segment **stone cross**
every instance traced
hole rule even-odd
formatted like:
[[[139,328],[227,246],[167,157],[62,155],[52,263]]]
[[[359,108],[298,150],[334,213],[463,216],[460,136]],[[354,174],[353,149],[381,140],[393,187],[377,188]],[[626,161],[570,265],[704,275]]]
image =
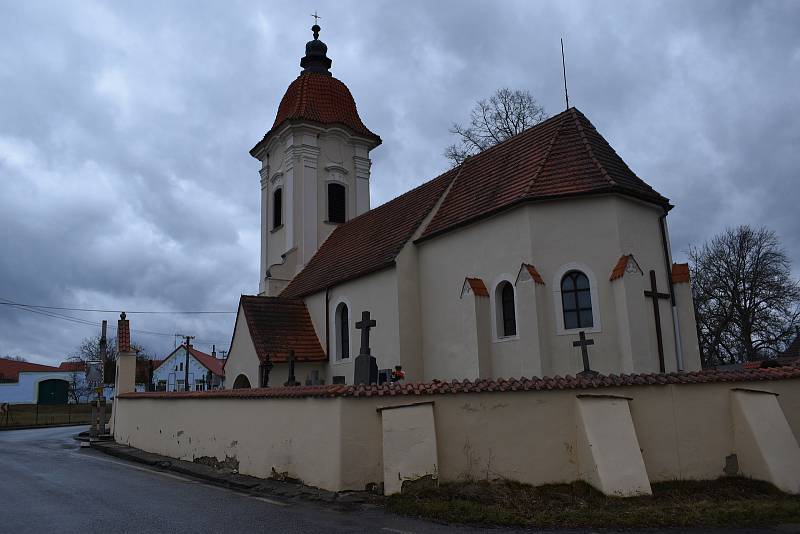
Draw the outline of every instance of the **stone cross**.
[[[372,327],[376,327],[376,321],[370,319],[370,311],[362,311],[362,320],[356,323],[355,327],[361,331],[361,341],[360,354],[371,355],[371,350],[369,344],[369,333]]]
[[[271,362],[269,352],[266,355],[265,361],[261,363],[261,387],[269,387],[269,376],[274,364]]]
[[[658,299],[671,299],[670,294],[664,293],[659,293],[657,288],[656,275],[654,270],[649,271],[651,289],[644,291],[645,298],[652,298],[655,325],[656,329],[657,347],[658,351],[660,372],[665,373],[665,362],[663,344],[659,304]]]
[[[295,374],[295,354],[294,350],[290,350],[288,358],[289,368],[289,375],[287,380],[284,384],[284,386],[289,387],[300,386],[299,382],[296,381]]]
[[[376,358],[371,355],[371,350],[369,344],[369,333],[372,328],[376,327],[376,321],[371,319],[369,311],[362,311],[362,320],[356,323],[356,328],[361,330],[361,345],[359,355],[356,357],[354,367],[354,384],[376,384],[378,381],[378,370]]]
[[[588,354],[588,346],[594,344],[594,339],[587,339],[584,331],[580,331],[579,336],[579,341],[573,341],[573,347],[579,347],[581,348],[584,370],[578,374],[581,375],[586,375],[590,376],[597,375],[598,372],[590,369]]]

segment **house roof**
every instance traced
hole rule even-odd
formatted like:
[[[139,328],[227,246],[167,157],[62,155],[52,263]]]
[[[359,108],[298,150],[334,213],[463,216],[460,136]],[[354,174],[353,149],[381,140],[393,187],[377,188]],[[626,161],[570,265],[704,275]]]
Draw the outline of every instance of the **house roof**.
[[[18,361],[0,358],[0,379],[4,380],[19,381],[19,372],[64,372],[64,370],[57,367],[35,363]]]
[[[251,296],[242,295],[240,301],[240,308],[244,315],[258,357],[262,362],[269,356],[270,361],[278,363],[288,361],[289,350],[294,350],[296,361],[327,361],[327,356],[321,346],[306,306],[302,300],[277,297]]]
[[[80,371],[86,371],[86,362],[80,361],[65,361],[60,363],[59,370],[71,372]]]
[[[672,268],[672,275],[671,273],[673,283],[686,283],[690,282],[690,274],[689,267],[688,263],[673,263]]]
[[[781,358],[800,358],[800,333],[789,346],[786,350],[778,355]]]
[[[337,227],[326,240],[302,271],[298,273],[281,294],[282,297],[296,298],[304,296],[392,265],[404,244],[408,242],[457,174],[456,168],[410,191]]]
[[[369,130],[360,119],[354,99],[346,85],[329,74],[305,71],[290,84],[279,105],[277,114],[272,127],[259,142],[251,149],[250,154],[255,157],[270,135],[287,121],[308,121],[326,125],[338,124],[346,127],[355,134],[372,139],[377,144],[381,143],[380,137]]]
[[[424,240],[459,226],[509,208],[521,202],[606,193],[623,194],[669,208],[669,201],[650,187],[633,172],[581,112],[573,107],[515,136],[465,160],[457,177],[437,212],[419,240]]]
[[[597,390],[641,386],[683,385],[714,383],[734,383],[800,379],[800,367],[794,365],[774,368],[744,369],[727,371],[711,370],[662,374],[634,374],[583,376],[559,376],[539,378],[456,380],[450,382],[436,381],[424,383],[391,383],[380,385],[331,385],[246,389],[195,392],[160,392],[128,393],[118,396],[126,399],[149,398],[290,398],[317,397],[382,397],[528,391],[569,390]]]
[[[224,360],[220,360],[212,356],[197,349],[190,345],[189,348],[189,353],[203,366],[217,376],[224,376]],[[177,352],[187,346],[183,344],[176,348],[167,356],[161,360],[152,360],[153,364],[153,370],[157,369]]]

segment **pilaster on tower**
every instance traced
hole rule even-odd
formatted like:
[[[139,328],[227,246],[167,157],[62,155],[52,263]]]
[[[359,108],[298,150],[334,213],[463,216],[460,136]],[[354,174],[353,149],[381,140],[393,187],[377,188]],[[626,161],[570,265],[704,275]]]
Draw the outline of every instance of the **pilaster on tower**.
[[[336,227],[370,209],[370,151],[381,144],[381,139],[363,124],[352,96],[346,85],[332,76],[330,69],[332,62],[327,56],[327,45],[319,40],[320,27],[316,24],[311,28],[315,38],[306,44],[306,53],[300,62],[302,72],[290,85],[281,101],[272,127],[249,153],[261,162],[261,259],[259,291],[263,295],[277,295],[312,258],[322,243]]]

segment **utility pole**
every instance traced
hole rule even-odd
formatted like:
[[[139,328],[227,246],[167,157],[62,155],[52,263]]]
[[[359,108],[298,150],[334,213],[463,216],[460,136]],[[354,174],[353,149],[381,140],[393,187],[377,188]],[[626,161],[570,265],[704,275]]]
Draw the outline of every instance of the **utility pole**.
[[[184,387],[184,391],[190,391],[189,384],[189,349],[191,346],[191,340],[195,338],[195,336],[184,335],[185,341],[185,369],[184,367],[185,374]]]

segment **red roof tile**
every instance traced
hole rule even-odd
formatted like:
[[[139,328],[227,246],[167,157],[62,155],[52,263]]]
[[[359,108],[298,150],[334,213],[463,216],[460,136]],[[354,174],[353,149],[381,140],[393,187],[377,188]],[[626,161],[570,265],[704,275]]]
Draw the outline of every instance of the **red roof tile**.
[[[631,257],[630,255],[622,255],[613,269],[609,280],[613,281],[624,276],[625,270],[627,266],[628,262]]]
[[[0,379],[7,381],[19,381],[19,372],[64,372],[64,370],[56,367],[28,362],[24,362],[13,360],[9,360],[4,358],[0,358]]]
[[[305,267],[282,292],[280,296],[292,298],[301,297],[384,268],[393,265],[395,259],[405,243],[409,240],[450,184],[456,174],[455,168],[408,192],[337,227],[323,244]]]
[[[327,361],[327,356],[323,350],[316,333],[305,303],[299,299],[241,295],[240,308],[244,314],[258,356],[263,362],[268,356],[272,362],[287,362],[289,350],[294,350],[296,361]]]
[[[282,99],[272,128],[267,132],[262,140],[251,149],[250,154],[255,157],[270,135],[278,129],[285,122],[295,120],[305,120],[326,125],[337,124],[345,126],[357,135],[368,137],[380,145],[381,139],[364,125],[359,116],[355,102],[347,86],[342,82],[326,73],[304,72],[291,83]]]
[[[59,370],[71,372],[79,371],[78,372],[86,370],[86,363],[82,361],[64,361],[66,362],[61,362],[59,366]]]
[[[686,283],[690,282],[690,274],[689,267],[688,263],[680,263],[682,264],[673,263],[672,268],[672,283]]]
[[[521,202],[603,193],[617,193],[642,199],[668,208],[669,202],[633,173],[584,115],[574,107],[468,159],[461,165],[459,174],[420,240],[435,236],[453,228],[507,209]]]
[[[796,379],[800,378],[800,366],[756,369],[745,369],[733,371],[719,371],[713,370],[663,374],[643,374],[601,375],[590,377],[575,376],[509,379],[483,379],[446,382],[438,381],[426,383],[402,383],[364,386],[335,385],[224,390],[201,392],[162,392],[130,393],[118,396],[125,399],[152,398],[292,398],[317,397],[385,397],[516,391],[579,390],[642,386],[683,385],[687,384],[751,382]]]
[[[190,354],[203,366],[217,376],[224,376],[224,360],[218,359],[191,346],[189,348]],[[182,348],[185,348],[185,343],[176,348],[168,355],[164,359],[158,360],[151,360],[154,371],[158,368],[175,353]]]
[[[534,282],[541,285],[545,285],[545,283],[539,272],[537,270],[532,264],[524,263],[523,262],[522,267],[527,271]]]
[[[469,285],[474,295],[479,296],[488,297],[489,295],[488,290],[483,280],[479,278],[473,278],[467,277],[464,282]]]

